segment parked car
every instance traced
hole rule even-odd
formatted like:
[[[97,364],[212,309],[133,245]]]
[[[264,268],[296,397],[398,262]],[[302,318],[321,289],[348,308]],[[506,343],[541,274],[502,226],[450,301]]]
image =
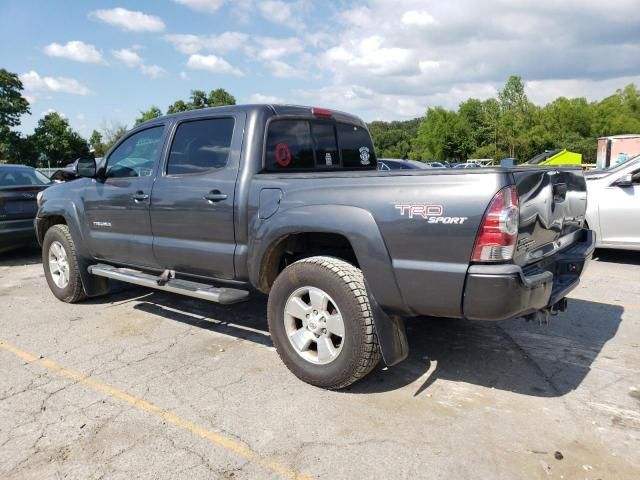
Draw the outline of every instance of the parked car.
[[[345,113],[314,108],[274,105],[246,105],[194,110],[153,119],[131,130],[112,148],[99,168],[92,159],[81,159],[76,166],[80,180],[54,185],[43,193],[36,222],[46,280],[54,296],[71,303],[109,291],[109,278],[226,304],[246,300],[252,290],[269,294],[267,317],[273,345],[288,368],[303,381],[326,388],[342,388],[367,375],[382,358],[390,366],[402,361],[409,354],[403,316],[432,316],[481,320],[500,320],[523,316],[538,320],[566,308],[565,297],[576,285],[594,244],[591,232],[583,228],[586,190],[581,168],[477,169],[473,171],[429,168],[380,172],[369,132],[363,120]]]
[[[444,163],[432,161],[433,162],[424,162],[431,167],[436,168],[445,168],[448,166],[444,164]]]
[[[378,159],[378,170],[386,171],[393,170],[404,170],[425,169],[432,168],[431,166],[423,162],[411,160],[385,159]]]
[[[44,174],[29,166],[5,164],[0,164],[0,252],[16,247],[27,245],[36,241],[33,222],[37,211],[37,194],[49,186],[51,182]]]
[[[457,168],[455,169],[461,168],[465,168],[463,169],[470,168],[481,168],[481,165],[475,163],[469,162],[465,162],[467,163],[459,163],[454,165],[453,168]]]
[[[609,248],[635,250],[640,250],[640,155],[627,161],[604,170],[596,171],[586,174],[588,198],[586,219],[589,226],[596,234],[596,245],[600,248]]]

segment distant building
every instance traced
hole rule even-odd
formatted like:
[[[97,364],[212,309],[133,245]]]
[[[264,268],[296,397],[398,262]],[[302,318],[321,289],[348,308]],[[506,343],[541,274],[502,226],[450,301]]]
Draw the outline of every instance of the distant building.
[[[605,168],[623,162],[632,157],[640,155],[640,134],[628,134],[603,137],[598,138],[597,157],[597,168]]]

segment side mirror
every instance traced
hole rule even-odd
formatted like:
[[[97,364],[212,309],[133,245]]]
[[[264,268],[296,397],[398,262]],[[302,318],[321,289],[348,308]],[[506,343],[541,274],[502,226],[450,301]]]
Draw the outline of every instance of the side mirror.
[[[95,178],[96,174],[96,163],[95,159],[91,158],[81,158],[77,160],[76,167],[76,172],[77,176],[82,177],[91,178]]]
[[[633,174],[629,173],[624,175],[623,175],[616,180],[613,184],[614,186],[623,187],[629,187],[633,185]]]

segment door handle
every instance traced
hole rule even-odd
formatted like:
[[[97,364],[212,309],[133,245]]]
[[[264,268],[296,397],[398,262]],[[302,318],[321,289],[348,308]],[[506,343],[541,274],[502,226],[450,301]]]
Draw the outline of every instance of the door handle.
[[[216,202],[218,202],[227,199],[227,195],[223,193],[218,190],[213,190],[203,197],[206,200],[211,203]]]
[[[138,191],[132,195],[132,199],[136,202],[141,202],[147,200],[149,197],[149,195],[141,191]]]

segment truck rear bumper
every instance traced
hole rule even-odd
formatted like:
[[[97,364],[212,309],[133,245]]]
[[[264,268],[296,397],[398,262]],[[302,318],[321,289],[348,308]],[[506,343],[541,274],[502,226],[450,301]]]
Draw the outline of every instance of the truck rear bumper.
[[[465,318],[473,320],[503,320],[527,315],[556,304],[578,285],[580,277],[595,248],[595,239],[592,231],[584,230],[580,239],[567,248],[535,264],[522,268],[514,264],[494,265],[471,265],[468,271],[463,300],[463,313]]]

